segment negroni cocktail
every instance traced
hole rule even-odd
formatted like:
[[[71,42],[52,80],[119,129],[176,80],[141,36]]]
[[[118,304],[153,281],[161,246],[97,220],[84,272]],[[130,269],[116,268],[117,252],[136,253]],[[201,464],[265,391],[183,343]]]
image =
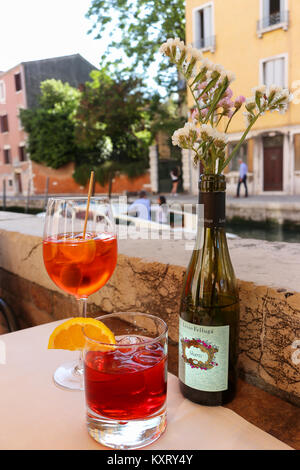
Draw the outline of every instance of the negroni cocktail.
[[[114,333],[116,344],[112,345],[99,343],[85,335],[86,342],[84,352],[84,377],[87,412],[87,421],[89,433],[99,442],[109,447],[128,449],[145,446],[159,437],[166,427],[167,364],[167,326],[160,318],[150,315],[139,313],[119,313],[107,315],[97,318],[102,322]]]

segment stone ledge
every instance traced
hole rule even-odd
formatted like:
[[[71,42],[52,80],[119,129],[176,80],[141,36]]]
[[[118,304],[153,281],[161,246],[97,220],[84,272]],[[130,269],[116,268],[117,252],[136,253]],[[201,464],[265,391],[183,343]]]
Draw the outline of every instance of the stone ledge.
[[[300,321],[299,244],[270,243],[254,240],[230,240],[230,249],[235,270],[239,279],[239,287],[241,303],[241,313],[240,358],[239,363],[240,373],[247,381],[273,393],[300,406],[299,364],[293,358],[297,352],[293,345],[294,341],[300,340]],[[170,370],[175,374],[177,366],[178,312],[182,280],[192,251],[184,250],[184,241],[146,241],[120,240],[118,262],[117,267],[110,281],[104,288],[89,299],[89,314],[95,317],[98,313],[127,310],[147,312],[161,316],[168,324],[172,355],[170,362]],[[1,294],[17,312],[20,326],[24,327],[72,316],[77,313],[76,301],[59,290],[48,277],[43,264],[41,232],[43,221],[31,216],[1,220],[0,213],[0,242]]]

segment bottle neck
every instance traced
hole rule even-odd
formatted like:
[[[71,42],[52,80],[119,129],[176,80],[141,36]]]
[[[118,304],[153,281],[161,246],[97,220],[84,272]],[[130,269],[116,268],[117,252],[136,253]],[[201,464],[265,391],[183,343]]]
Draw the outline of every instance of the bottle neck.
[[[201,175],[199,182],[199,200],[201,216],[199,218],[199,222],[204,225],[204,229],[216,229],[223,230],[225,227],[226,218],[225,217],[225,194],[226,184],[224,175]]]

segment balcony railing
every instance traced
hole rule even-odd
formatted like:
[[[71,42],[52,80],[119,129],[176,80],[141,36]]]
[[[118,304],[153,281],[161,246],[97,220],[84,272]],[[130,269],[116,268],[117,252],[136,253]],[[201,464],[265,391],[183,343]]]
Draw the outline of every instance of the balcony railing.
[[[279,12],[278,12],[263,18],[257,21],[257,33],[259,37],[263,37],[262,36],[263,33],[271,30],[279,28],[284,28],[282,29],[287,30],[289,25],[289,11],[281,11]]]
[[[209,50],[212,52],[216,51],[215,50],[216,44],[216,36],[209,36],[200,39],[194,42],[193,46],[198,49],[205,50]]]

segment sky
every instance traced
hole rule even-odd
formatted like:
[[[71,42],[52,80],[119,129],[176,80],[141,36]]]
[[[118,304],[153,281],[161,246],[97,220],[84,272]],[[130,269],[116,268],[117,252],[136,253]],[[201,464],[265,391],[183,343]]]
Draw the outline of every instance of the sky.
[[[95,66],[99,67],[101,55],[105,50],[108,39],[94,40],[92,34],[87,34],[93,22],[85,17],[92,0],[0,0],[0,71],[5,71],[22,62],[62,56],[79,53]]]

